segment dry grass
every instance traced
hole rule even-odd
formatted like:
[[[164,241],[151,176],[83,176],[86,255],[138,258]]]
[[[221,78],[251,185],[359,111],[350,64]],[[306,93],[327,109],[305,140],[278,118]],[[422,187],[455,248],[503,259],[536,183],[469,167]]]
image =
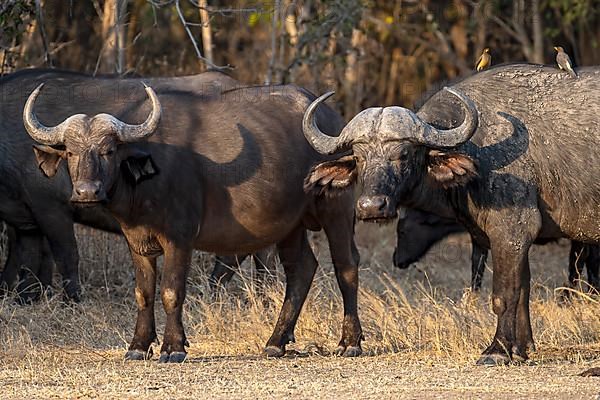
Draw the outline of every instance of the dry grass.
[[[191,345],[185,365],[158,365],[154,362],[124,363],[122,357],[133,331],[135,311],[133,299],[133,273],[122,238],[81,229],[82,279],[86,292],[82,304],[66,306],[55,297],[32,306],[19,307],[6,300],[0,302],[0,398],[133,398],[146,397],[189,398],[205,392],[211,397],[336,397],[353,394],[362,398],[400,397],[481,397],[510,398],[599,396],[600,378],[581,378],[575,374],[598,363],[600,356],[600,305],[596,299],[577,296],[568,307],[556,302],[554,288],[566,281],[567,246],[558,243],[532,250],[533,297],[531,306],[533,329],[538,351],[527,364],[498,368],[474,367],[474,362],[493,335],[496,320],[488,305],[489,288],[480,295],[463,298],[463,288],[469,284],[469,246],[465,236],[453,237],[434,249],[417,267],[402,272],[390,266],[395,237],[392,226],[359,226],[358,239],[362,257],[361,268],[360,315],[366,336],[364,357],[348,360],[327,356],[306,354],[306,349],[318,347],[323,355],[335,348],[341,331],[341,301],[326,247],[318,234],[314,240],[321,265],[296,330],[295,353],[281,360],[266,360],[259,356],[274,324],[283,296],[283,284],[276,283],[260,296],[249,278],[251,267],[243,266],[243,274],[232,281],[228,292],[215,299],[209,293],[206,276],[211,264],[211,257],[199,254],[190,277],[184,320]],[[163,325],[162,310],[157,308],[159,336]],[[489,270],[483,285],[489,287],[491,274]]]

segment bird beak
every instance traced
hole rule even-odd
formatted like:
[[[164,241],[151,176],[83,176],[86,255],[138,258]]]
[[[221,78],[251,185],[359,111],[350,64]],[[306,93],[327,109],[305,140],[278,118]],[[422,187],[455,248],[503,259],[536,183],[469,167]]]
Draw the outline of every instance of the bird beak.
[[[558,51],[558,47],[555,46],[554,49],[556,51]]]

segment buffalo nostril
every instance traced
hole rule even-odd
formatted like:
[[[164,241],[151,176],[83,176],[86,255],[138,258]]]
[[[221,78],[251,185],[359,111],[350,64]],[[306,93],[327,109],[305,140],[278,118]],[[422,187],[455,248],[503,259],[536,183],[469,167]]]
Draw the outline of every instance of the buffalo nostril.
[[[387,203],[387,197],[382,197],[378,199],[379,210],[382,210],[386,208],[388,204]]]

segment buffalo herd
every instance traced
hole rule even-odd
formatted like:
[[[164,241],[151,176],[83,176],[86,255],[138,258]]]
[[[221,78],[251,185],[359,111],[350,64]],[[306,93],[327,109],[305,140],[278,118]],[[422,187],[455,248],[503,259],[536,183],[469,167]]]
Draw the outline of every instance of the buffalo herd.
[[[529,247],[566,237],[572,241],[569,265],[569,284],[574,286],[585,265],[590,286],[597,288],[600,238],[600,154],[595,147],[600,141],[600,67],[578,68],[578,80],[545,65],[507,64],[481,71],[435,93],[417,112],[401,107],[366,108],[345,124],[340,115],[324,103],[333,93],[318,97],[295,85],[245,86],[219,71],[174,78],[94,77],[79,73],[55,70],[24,70],[0,78],[0,218],[7,226],[9,255],[1,277],[2,289],[19,292],[21,301],[34,301],[37,293],[27,293],[34,281],[50,287],[53,265],[61,272],[65,301],[80,301],[79,260],[73,225],[77,223],[125,236],[135,271],[136,326],[125,359],[149,360],[156,337],[154,310],[157,281],[156,257],[165,257],[159,294],[167,318],[158,362],[184,362],[188,344],[181,316],[193,249],[219,254],[210,281],[213,288],[232,278],[232,265],[251,254],[262,274],[275,248],[286,276],[285,298],[264,354],[270,357],[283,356],[286,344],[294,340],[294,329],[318,265],[306,233],[324,230],[343,301],[341,336],[336,354],[350,357],[360,355],[363,336],[357,303],[359,254],[354,241],[354,221],[392,222],[399,217],[394,265],[404,268],[419,260],[432,244],[452,233],[468,231],[472,242],[472,290],[480,288],[489,249],[493,258],[492,308],[498,319],[495,335],[477,363],[495,365],[527,359],[527,351],[534,346],[529,310],[530,278]]]

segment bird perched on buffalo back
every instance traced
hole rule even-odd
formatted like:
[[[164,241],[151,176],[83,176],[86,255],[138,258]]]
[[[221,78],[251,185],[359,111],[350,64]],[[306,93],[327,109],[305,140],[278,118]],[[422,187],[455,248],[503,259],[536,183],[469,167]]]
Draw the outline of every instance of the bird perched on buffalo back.
[[[577,74],[573,69],[571,60],[569,56],[562,47],[557,46],[553,48],[557,51],[556,60],[559,68],[568,72],[573,78],[577,78]]]
[[[490,50],[489,48],[485,48],[477,61],[476,65],[476,69],[478,72],[483,70],[491,65],[491,57]]]

